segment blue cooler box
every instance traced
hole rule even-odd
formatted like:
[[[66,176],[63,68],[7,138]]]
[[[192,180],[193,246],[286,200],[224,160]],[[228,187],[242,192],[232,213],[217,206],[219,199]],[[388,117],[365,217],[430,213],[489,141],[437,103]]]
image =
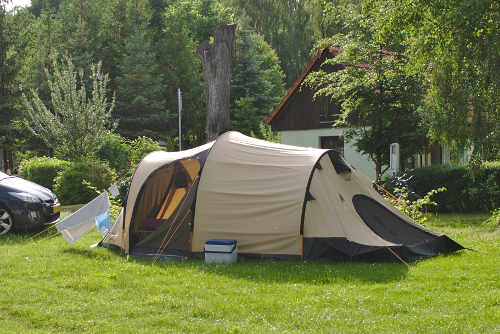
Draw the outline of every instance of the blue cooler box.
[[[204,246],[205,260],[206,263],[211,263],[228,264],[233,263],[237,261],[237,241],[228,239],[210,239],[206,241]]]

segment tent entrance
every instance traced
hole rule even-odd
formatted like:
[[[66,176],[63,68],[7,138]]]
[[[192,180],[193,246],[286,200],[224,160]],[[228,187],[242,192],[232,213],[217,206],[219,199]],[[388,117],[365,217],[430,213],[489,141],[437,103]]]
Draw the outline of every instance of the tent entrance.
[[[133,215],[131,227],[131,245],[133,249],[149,249],[159,253],[165,250],[184,253],[190,251],[190,237],[192,217],[192,205],[198,181],[198,176],[200,169],[200,162],[193,157],[173,162],[159,169],[152,174],[145,183],[137,200],[138,204]]]

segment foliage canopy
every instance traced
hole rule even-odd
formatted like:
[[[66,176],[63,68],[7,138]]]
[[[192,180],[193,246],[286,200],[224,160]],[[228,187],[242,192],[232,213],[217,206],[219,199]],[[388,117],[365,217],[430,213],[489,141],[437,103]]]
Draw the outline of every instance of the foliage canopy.
[[[376,175],[379,176],[384,172],[383,167],[389,160],[389,145],[394,142],[400,143],[401,157],[403,161],[423,148],[426,143],[425,131],[420,125],[420,116],[417,111],[421,103],[423,93],[418,75],[405,71],[408,60],[404,49],[395,39],[380,35],[373,25],[374,16],[359,13],[345,19],[357,25],[357,29],[343,34],[338,34],[327,40],[322,41],[321,45],[329,44],[341,51],[336,57],[326,60],[320,71],[311,73],[305,83],[316,89],[315,97],[326,96],[335,101],[339,101],[341,105],[341,116],[334,125],[345,127],[344,135],[347,140],[354,140],[358,150],[368,155],[376,167]]]

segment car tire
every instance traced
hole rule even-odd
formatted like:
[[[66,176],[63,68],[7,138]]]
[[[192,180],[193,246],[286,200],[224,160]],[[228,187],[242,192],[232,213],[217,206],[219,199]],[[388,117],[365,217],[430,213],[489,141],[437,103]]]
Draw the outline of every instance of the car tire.
[[[4,235],[14,230],[14,220],[11,214],[5,207],[0,205],[0,236]]]

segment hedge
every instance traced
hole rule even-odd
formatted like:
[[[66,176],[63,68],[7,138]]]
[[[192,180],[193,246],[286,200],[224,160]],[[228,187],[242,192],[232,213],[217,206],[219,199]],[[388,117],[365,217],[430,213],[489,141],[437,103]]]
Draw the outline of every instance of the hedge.
[[[414,176],[409,185],[411,190],[422,196],[432,190],[443,186],[447,188],[447,191],[437,194],[433,199],[438,203],[437,212],[467,212],[491,210],[500,207],[500,161],[483,163],[479,169],[472,171],[463,166],[458,167],[442,166],[435,166],[416,169],[407,173]],[[394,190],[394,179],[387,179],[384,185],[390,190]]]
[[[29,180],[45,187],[49,189],[53,190],[54,183],[54,179],[58,173],[62,171],[70,165],[70,163],[66,161],[55,158],[45,157],[35,157],[30,159],[22,161],[19,170],[19,175],[23,178]]]
[[[88,161],[86,162],[77,162],[73,163],[67,168],[60,172],[55,179],[54,191],[63,205],[77,204],[86,203],[96,197],[97,193],[87,185],[82,181],[87,181],[90,185],[98,190],[106,190],[110,185],[116,181],[116,174],[114,170],[109,167],[107,163],[96,161]]]
[[[108,163],[110,167],[114,168],[118,175],[122,175],[127,173],[129,168],[129,157],[131,149],[131,145],[127,144],[126,139],[117,134],[109,133],[106,137],[103,144],[96,154],[99,160],[104,161]]]

